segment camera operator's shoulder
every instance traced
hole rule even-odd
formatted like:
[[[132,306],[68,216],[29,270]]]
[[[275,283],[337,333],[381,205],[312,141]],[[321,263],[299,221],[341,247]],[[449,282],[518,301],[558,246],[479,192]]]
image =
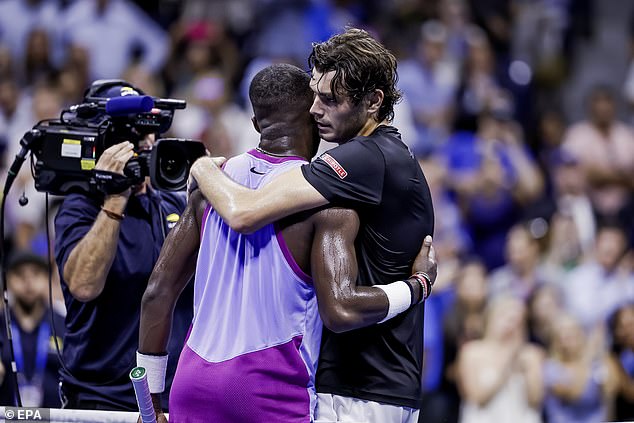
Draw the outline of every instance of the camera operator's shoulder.
[[[169,192],[165,191],[161,191],[159,195],[162,205],[167,212],[172,213],[176,213],[180,215],[185,209],[187,204],[187,197],[185,191]]]
[[[61,207],[66,209],[71,208],[77,208],[86,210],[99,209],[103,199],[90,196],[80,193],[70,193],[64,197]]]
[[[103,200],[98,200],[89,196],[81,194],[72,193],[65,196],[55,216],[56,233],[61,234],[66,234],[66,230],[82,228],[90,227],[99,213],[101,205]]]

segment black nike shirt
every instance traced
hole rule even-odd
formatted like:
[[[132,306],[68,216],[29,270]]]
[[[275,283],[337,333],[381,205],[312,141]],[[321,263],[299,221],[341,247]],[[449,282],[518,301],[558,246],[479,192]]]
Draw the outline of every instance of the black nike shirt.
[[[430,191],[420,166],[401,139],[397,129],[390,126],[380,126],[369,136],[359,136],[323,154],[313,162],[302,167],[302,172],[307,181],[333,205],[355,209],[360,217],[360,228],[355,244],[359,270],[358,284],[368,286],[390,283],[408,278],[414,261],[426,235],[433,235],[434,215]],[[333,333],[324,327],[317,373],[317,391],[420,409],[423,348],[423,305],[414,307],[384,323],[339,334]]]

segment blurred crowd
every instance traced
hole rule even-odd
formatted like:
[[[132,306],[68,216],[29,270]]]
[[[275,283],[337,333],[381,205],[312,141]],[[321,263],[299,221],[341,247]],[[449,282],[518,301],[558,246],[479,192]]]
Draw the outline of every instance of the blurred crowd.
[[[258,144],[246,93],[252,76],[269,63],[288,62],[306,68],[311,41],[321,41],[348,25],[366,28],[399,57],[399,86],[405,97],[396,110],[395,124],[421,164],[432,191],[437,221],[434,242],[441,268],[434,292],[426,302],[424,403],[420,420],[427,422],[482,422],[499,421],[594,422],[609,419],[634,419],[634,129],[620,105],[634,104],[634,70],[622,81],[607,80],[584,93],[586,115],[581,121],[570,121],[562,100],[563,86],[573,71],[579,46],[596,35],[592,0],[161,0],[152,2],[121,0],[0,0],[0,174],[3,181],[24,133],[41,119],[58,117],[61,109],[80,102],[85,88],[96,78],[123,78],[152,95],[186,99],[189,107],[177,112],[169,135],[200,140],[213,155],[233,156]],[[20,176],[8,197],[4,243],[8,251],[27,251],[41,256],[47,254],[45,194],[35,192],[28,168]],[[30,202],[23,208],[17,204],[24,191]],[[58,199],[49,198],[51,220]]]

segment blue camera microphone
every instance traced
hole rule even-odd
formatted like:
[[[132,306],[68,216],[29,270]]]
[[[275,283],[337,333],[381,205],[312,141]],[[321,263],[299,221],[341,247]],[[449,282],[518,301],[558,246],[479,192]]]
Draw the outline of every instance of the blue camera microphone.
[[[130,115],[130,114],[145,113],[151,111],[154,106],[154,101],[152,97],[147,95],[142,96],[130,95],[129,96],[115,97],[108,99],[106,103],[106,113],[112,117]]]

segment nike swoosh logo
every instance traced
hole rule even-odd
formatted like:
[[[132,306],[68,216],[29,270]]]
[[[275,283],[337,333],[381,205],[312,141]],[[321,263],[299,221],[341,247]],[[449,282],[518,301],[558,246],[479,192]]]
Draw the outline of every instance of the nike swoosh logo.
[[[264,175],[267,173],[263,172],[259,172],[255,170],[255,167],[251,167],[250,170],[253,173],[260,175]]]

